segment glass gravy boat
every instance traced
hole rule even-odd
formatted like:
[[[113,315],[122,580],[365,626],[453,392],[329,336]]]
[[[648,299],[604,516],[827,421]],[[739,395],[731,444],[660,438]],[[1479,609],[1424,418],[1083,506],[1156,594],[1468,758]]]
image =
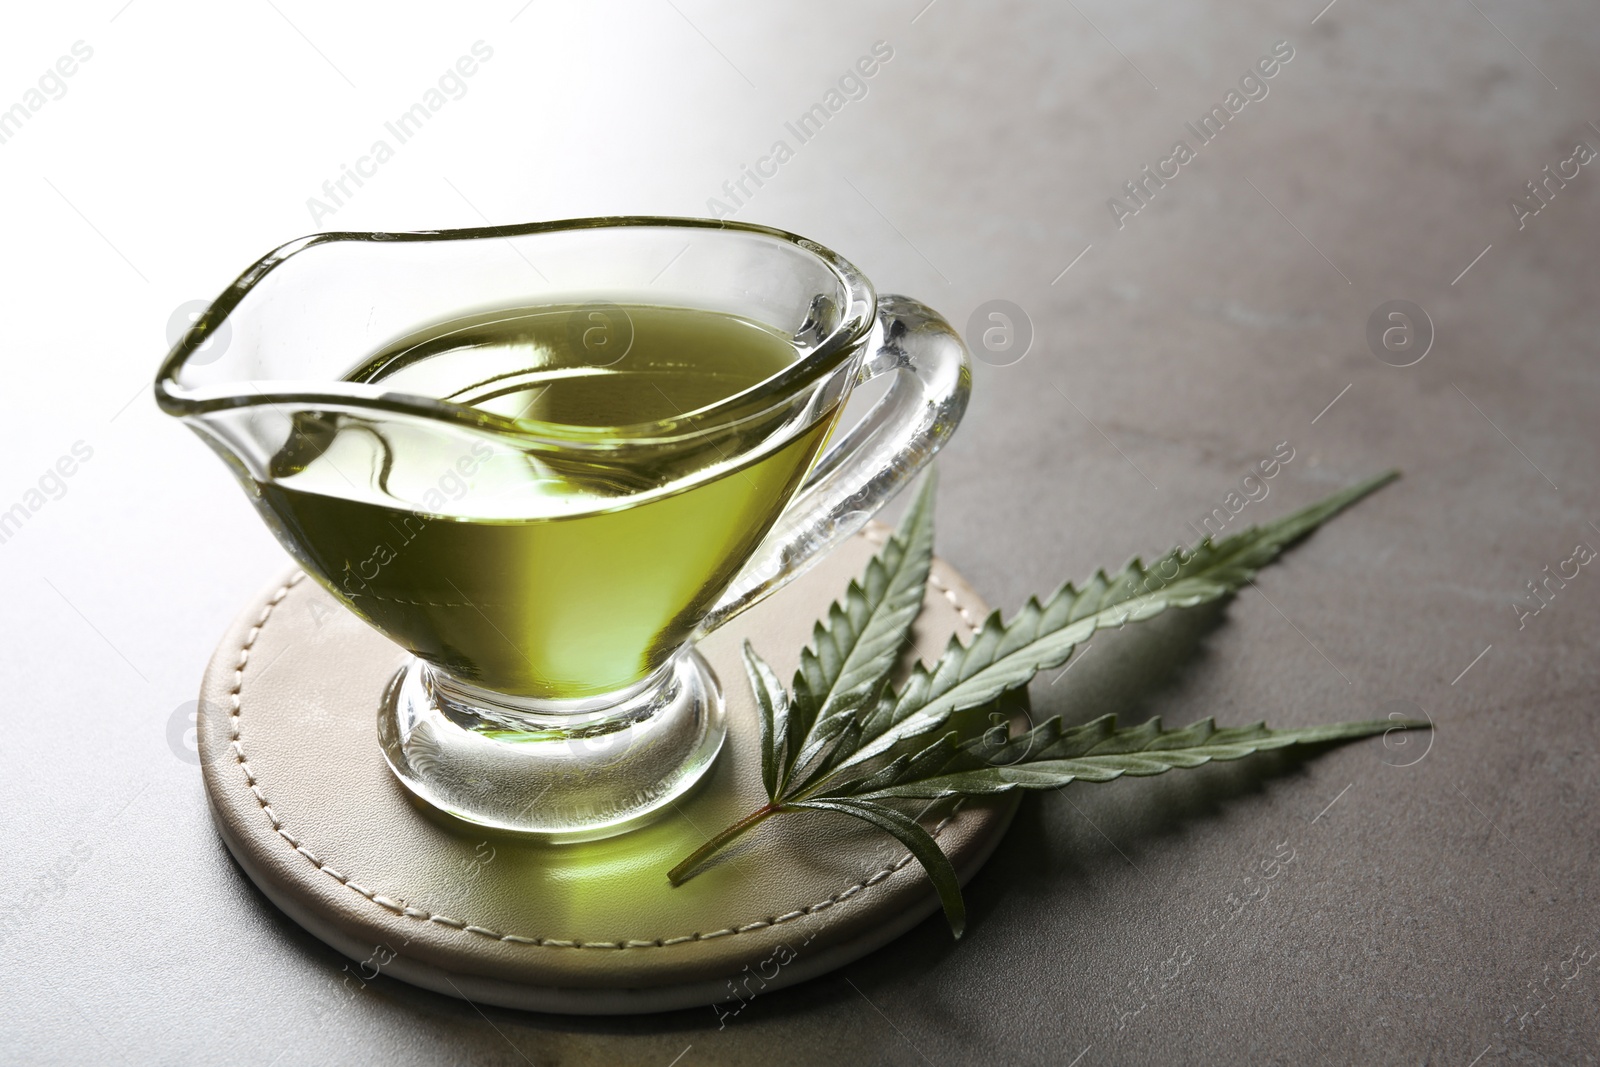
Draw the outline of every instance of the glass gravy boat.
[[[290,242],[260,259],[210,305],[164,361],[154,389],[161,408],[183,420],[222,457],[288,553],[342,604],[412,655],[376,709],[380,747],[399,780],[422,801],[465,822],[559,840],[593,840],[640,825],[689,789],[711,765],[725,735],[719,686],[694,641],[789,581],[859,527],[922,468],[955,428],[966,406],[971,370],[960,337],[930,309],[904,297],[878,296],[854,266],[820,245],[775,229],[713,220],[620,217],[418,233],[326,233]],[[853,427],[835,434],[839,412],[856,383],[893,372],[888,393]]]

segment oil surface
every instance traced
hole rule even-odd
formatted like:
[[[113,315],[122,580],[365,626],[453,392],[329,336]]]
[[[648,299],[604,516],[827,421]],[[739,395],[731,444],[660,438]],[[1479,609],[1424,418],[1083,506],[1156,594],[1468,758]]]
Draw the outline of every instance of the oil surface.
[[[499,692],[547,698],[576,698],[614,692],[648,676],[685,641],[775,521],[825,441],[835,413],[770,439],[727,432],[652,446],[606,430],[679,417],[752,388],[796,361],[793,342],[763,326],[723,313],[663,306],[535,308],[473,316],[407,338],[370,357],[349,378],[485,409],[528,425],[529,441],[442,431],[423,420],[383,420],[305,411],[258,489],[260,509],[285,545],[335,595],[397,643],[468,681]]]

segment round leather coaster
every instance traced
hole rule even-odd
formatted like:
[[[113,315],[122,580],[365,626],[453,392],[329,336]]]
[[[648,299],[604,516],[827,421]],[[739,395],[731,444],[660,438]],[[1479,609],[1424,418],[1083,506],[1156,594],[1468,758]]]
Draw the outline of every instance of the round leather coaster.
[[[716,632],[699,646],[725,687],[729,734],[721,757],[696,790],[647,827],[595,843],[548,845],[444,823],[416,808],[384,762],[375,734],[378,702],[406,655],[295,571],[241,614],[218,648],[203,679],[198,726],[203,775],[216,824],[241,867],[286,914],[362,967],[363,977],[383,973],[462,999],[543,1011],[601,1014],[661,1011],[742,999],[824,973],[883,945],[939,909],[923,869],[894,840],[847,816],[807,811],[768,820],[677,889],[664,872],[715,832],[766,802],[760,778],[757,713],[738,653],[747,638],[786,680],[815,622],[861,571],[887,529],[874,523],[790,585]],[[923,818],[965,882],[986,861],[1016,810],[1013,795],[940,808]],[[914,636],[916,649],[939,653],[952,633],[968,638],[988,610],[957,573],[936,559]]]

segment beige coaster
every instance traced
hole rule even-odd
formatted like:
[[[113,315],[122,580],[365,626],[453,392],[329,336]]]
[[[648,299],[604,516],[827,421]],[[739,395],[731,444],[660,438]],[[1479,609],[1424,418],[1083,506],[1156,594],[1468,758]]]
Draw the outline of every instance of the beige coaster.
[[[724,627],[700,646],[726,690],[729,734],[723,752],[698,789],[648,827],[598,842],[550,846],[440,823],[415,807],[385,764],[374,733],[378,703],[405,654],[338,605],[312,581],[295,571],[242,613],[219,646],[203,680],[198,736],[206,789],[220,833],[245,871],[284,912],[374,976],[379,972],[472,1001],[545,1011],[602,1014],[660,1011],[746,999],[841,966],[896,938],[939,908],[926,874],[893,839],[845,816],[806,812],[770,819],[680,888],[670,887],[665,872],[712,834],[766,801],[760,781],[758,719],[738,650],[747,637],[787,681],[815,622],[860,571],[887,531],[876,523],[788,587]],[[925,820],[965,881],[988,859],[1017,805],[1010,796],[969,803]],[[988,610],[955,571],[935,561],[915,646],[940,651],[952,632],[967,638]]]

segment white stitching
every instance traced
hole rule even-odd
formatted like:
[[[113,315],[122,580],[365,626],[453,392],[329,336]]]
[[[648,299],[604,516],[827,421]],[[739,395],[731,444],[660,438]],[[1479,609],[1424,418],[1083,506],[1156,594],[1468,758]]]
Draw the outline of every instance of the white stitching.
[[[249,787],[275,833],[317,869],[349,889],[391,911],[410,918],[431,922],[503,942],[553,948],[597,948],[614,949],[662,947],[729,936],[764,929],[813,915],[845,901],[902,869],[913,859],[908,853],[895,863],[813,905],[735,927],[668,938],[599,942],[538,938],[502,933],[398,902],[366,888],[321,861],[284,828],[271,807],[245,757],[240,734],[244,669],[251,649],[274,609],[306,575],[299,571],[283,583],[268,600],[243,643],[235,666],[233,687],[230,692],[230,747]],[[962,620],[975,631],[979,626],[951,588],[930,571],[929,582],[954,606]],[[951,810],[930,832],[936,840],[964,805],[966,798],[959,798]],[[867,540],[877,545],[884,543],[873,536],[876,531],[862,531]]]
[[[954,607],[963,621],[974,631],[980,629],[980,622],[973,617],[965,606],[959,602],[953,589],[946,585],[937,575],[930,570],[929,583],[941,592],[946,600]]]

